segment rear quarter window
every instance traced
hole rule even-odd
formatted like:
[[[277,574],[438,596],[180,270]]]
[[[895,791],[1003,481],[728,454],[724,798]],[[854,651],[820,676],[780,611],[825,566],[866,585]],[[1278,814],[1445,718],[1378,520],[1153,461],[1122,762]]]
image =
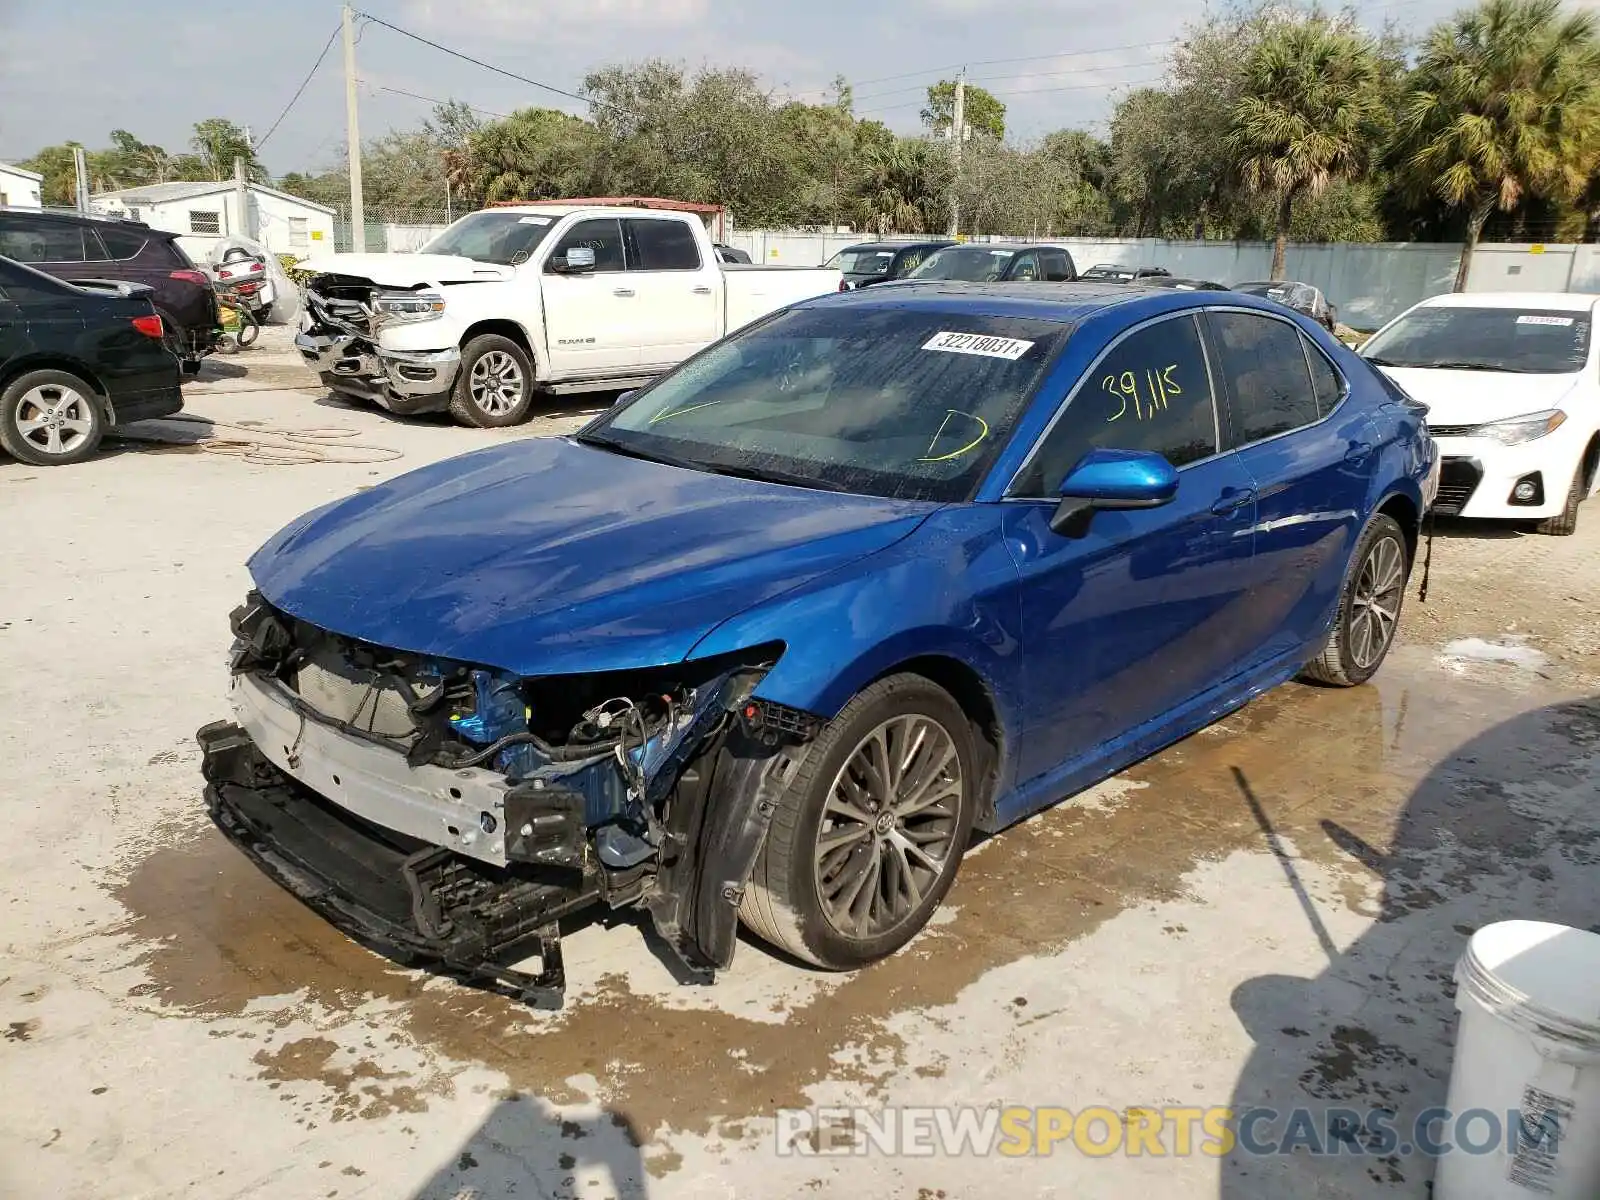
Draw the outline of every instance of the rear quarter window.
[[[100,240],[110,258],[115,260],[124,261],[138,256],[145,246],[148,239],[143,235],[130,230],[113,227],[109,227],[99,231]]]

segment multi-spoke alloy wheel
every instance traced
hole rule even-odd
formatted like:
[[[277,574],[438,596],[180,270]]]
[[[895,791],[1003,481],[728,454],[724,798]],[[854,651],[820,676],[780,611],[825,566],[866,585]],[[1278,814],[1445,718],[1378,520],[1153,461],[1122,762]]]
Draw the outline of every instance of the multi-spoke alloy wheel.
[[[793,748],[793,767],[778,793],[770,827],[741,902],[740,917],[757,935],[807,961],[836,970],[858,967],[890,955],[922,930],[955,878],[980,801],[972,719],[942,687],[919,675],[901,674],[880,679],[857,694],[808,746]]]
[[[13,380],[0,395],[0,447],[21,461],[37,465],[58,465],[79,462],[96,451],[103,434],[105,418],[92,386],[70,373],[52,370],[28,372]]]
[[[952,849],[964,783],[954,743],[947,730],[929,717],[905,714],[882,723],[861,740],[832,781],[814,851],[817,884],[829,922],[840,932],[860,939],[885,934],[910,917],[941,874]]]
[[[495,350],[482,355],[472,367],[470,381],[471,393],[474,405],[487,415],[493,417],[502,417],[511,412],[523,398],[527,382],[519,365],[507,352]]]
[[[462,349],[460,368],[452,388],[449,411],[460,424],[487,428],[514,425],[526,419],[533,401],[536,377],[527,349],[516,341],[498,334],[482,334],[469,340]]]
[[[1376,672],[1394,643],[1409,577],[1410,549],[1400,525],[1390,516],[1382,512],[1372,518],[1357,543],[1345,580],[1334,625],[1320,653],[1305,666],[1303,676],[1314,682],[1344,687],[1363,683]]]

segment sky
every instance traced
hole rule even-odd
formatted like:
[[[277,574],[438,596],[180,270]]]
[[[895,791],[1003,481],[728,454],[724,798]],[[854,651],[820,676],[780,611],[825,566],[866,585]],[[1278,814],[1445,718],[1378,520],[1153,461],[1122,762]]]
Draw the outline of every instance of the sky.
[[[1204,0],[820,0],[362,0],[355,7],[425,37],[533,79],[576,93],[588,69],[661,56],[690,66],[739,66],[754,71],[777,96],[821,102],[831,81],[841,73],[855,85],[856,111],[907,133],[917,130],[924,88],[961,68],[1008,104],[1008,132],[1025,141],[1066,126],[1101,132],[1118,95],[1159,77],[1168,43],[1205,12]],[[121,0],[0,0],[0,161],[17,162],[42,146],[76,139],[95,149],[108,144],[110,129],[123,128],[174,153],[185,149],[195,120],[222,115],[250,127],[273,174],[332,166],[345,136],[342,58],[337,39],[296,105],[267,135],[340,20],[340,7],[329,0],[285,0],[243,5],[187,0],[132,5]],[[380,26],[364,24],[356,48],[362,138],[418,125],[436,100],[458,98],[492,116],[534,104],[581,112],[583,106],[424,47]],[[1361,0],[1356,10],[1374,26],[1389,16],[1418,31],[1457,7],[1453,0]]]

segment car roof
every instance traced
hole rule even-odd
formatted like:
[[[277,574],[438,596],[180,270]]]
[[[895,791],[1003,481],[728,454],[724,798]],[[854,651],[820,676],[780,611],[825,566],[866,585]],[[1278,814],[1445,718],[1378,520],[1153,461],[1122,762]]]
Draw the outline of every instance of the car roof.
[[[847,305],[856,308],[909,308],[935,312],[966,313],[1076,323],[1114,308],[1131,305],[1130,321],[1216,301],[1213,294],[1125,284],[1031,282],[991,284],[933,280],[894,280],[869,288],[829,294],[802,302],[797,308],[824,308]],[[1253,297],[1230,298],[1228,304],[1280,313],[1282,307]]]
[[[866,251],[885,252],[933,246],[943,247],[957,244],[947,239],[932,239],[916,241],[878,241],[850,244],[835,253],[842,253],[856,251]]]
[[[1424,299],[1419,306],[1438,307],[1513,308],[1539,308],[1561,311],[1584,312],[1593,311],[1600,302],[1600,297],[1592,294],[1553,292],[1506,292],[1502,293],[1449,293]]]
[[[109,215],[90,213],[86,214],[51,212],[36,210],[0,209],[0,220],[9,217],[24,217],[30,220],[40,220],[68,225],[109,225],[125,227],[163,236],[175,237],[180,236],[153,229],[147,223]]]

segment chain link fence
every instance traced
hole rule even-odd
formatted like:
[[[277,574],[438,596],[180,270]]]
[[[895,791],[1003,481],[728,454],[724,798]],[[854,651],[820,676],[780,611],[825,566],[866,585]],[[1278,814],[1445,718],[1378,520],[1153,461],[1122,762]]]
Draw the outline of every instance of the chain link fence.
[[[459,209],[452,207],[368,206],[364,209],[365,247],[366,252],[415,252],[445,229],[452,221],[466,212],[473,211],[475,206]],[[335,249],[342,253],[354,249],[354,230],[347,205],[337,205],[334,226]]]

